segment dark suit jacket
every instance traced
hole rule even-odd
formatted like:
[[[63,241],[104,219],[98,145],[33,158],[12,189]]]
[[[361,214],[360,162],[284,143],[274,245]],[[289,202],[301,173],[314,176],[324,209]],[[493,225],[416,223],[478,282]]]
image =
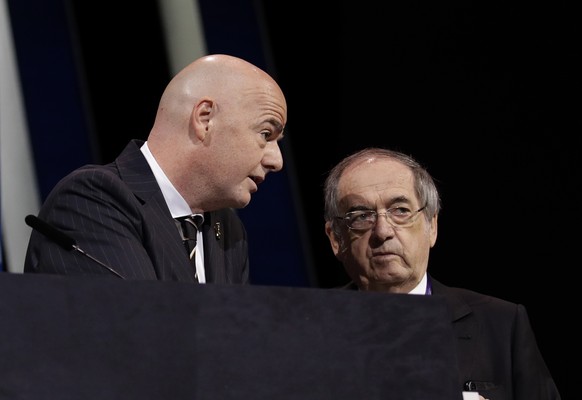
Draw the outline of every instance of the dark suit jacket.
[[[39,218],[59,229],[76,240],[78,247],[86,253],[114,269],[127,279],[138,280],[166,280],[195,282],[195,276],[181,241],[180,235],[149,165],[140,150],[143,141],[132,140],[114,162],[106,165],[88,165],[74,171],[60,181],[48,196],[39,213]],[[244,225],[233,209],[206,213],[203,227],[206,279],[208,283],[249,283],[248,243]],[[97,274],[117,278],[114,274],[94,261],[76,251],[69,251],[60,247],[38,232],[32,231],[25,260],[24,272],[63,274]]]
[[[492,400],[557,400],[561,398],[538,347],[525,307],[521,305],[461,288],[449,287],[429,276],[433,295],[444,297],[449,306],[451,322],[456,336],[459,377],[459,391],[464,390],[466,384],[485,398]],[[347,288],[358,289],[352,282]]]

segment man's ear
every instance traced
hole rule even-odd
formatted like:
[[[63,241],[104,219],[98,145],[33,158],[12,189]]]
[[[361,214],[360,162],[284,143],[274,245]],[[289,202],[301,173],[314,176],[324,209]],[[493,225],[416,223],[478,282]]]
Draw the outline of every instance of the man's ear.
[[[340,257],[340,242],[333,231],[332,227],[331,226],[331,221],[330,223],[329,221],[325,223],[325,232],[330,242],[331,247],[334,254],[338,260]]]
[[[208,98],[204,98],[197,102],[192,111],[191,118],[191,123],[200,140],[204,140],[204,134],[208,132],[211,119],[213,114],[214,108],[214,101]]]
[[[435,244],[437,239],[438,229],[438,215],[434,215],[436,216],[433,216],[430,222],[430,237],[431,249]]]

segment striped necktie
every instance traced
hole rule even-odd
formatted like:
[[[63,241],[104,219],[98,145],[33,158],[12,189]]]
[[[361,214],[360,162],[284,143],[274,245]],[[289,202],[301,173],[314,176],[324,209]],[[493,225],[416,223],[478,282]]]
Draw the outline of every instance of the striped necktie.
[[[180,223],[182,229],[183,235],[183,242],[189,258],[191,263],[193,267],[197,278],[195,258],[195,254],[197,239],[197,234],[200,227],[203,221],[203,217],[200,215],[194,215],[192,216],[187,216],[176,218]]]

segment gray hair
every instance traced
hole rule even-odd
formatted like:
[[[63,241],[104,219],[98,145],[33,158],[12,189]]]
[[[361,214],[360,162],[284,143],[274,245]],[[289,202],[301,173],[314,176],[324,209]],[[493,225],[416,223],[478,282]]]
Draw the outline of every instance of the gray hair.
[[[421,205],[426,205],[424,212],[425,218],[429,220],[440,212],[441,202],[437,187],[432,177],[425,168],[409,155],[396,151],[382,148],[370,147],[356,152],[348,156],[342,160],[331,170],[326,179],[324,185],[324,218],[326,222],[330,222],[333,231],[339,238],[340,227],[336,219],[339,214],[339,204],[338,187],[340,178],[347,168],[363,162],[371,158],[385,158],[394,160],[410,168],[414,179],[414,187],[415,193]]]

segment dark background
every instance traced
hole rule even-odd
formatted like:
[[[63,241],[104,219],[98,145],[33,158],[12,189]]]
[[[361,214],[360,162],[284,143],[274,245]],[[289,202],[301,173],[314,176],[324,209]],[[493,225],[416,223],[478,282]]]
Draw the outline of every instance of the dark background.
[[[414,155],[436,178],[443,202],[437,243],[431,254],[429,271],[445,284],[465,287],[526,305],[542,352],[565,400],[569,399],[573,354],[578,353],[575,337],[578,313],[573,312],[581,226],[580,113],[580,51],[578,14],[567,3],[533,4],[493,1],[476,4],[461,1],[400,3],[336,2],[324,5],[305,1],[199,0],[209,52],[225,52],[246,58],[272,73],[287,95],[289,120],[284,145],[285,169],[293,189],[294,211],[289,211],[287,193],[270,194],[268,182],[241,213],[246,225],[254,223],[253,215],[276,221],[290,219],[300,228],[304,253],[296,274],[282,268],[288,257],[283,251],[277,260],[277,246],[295,246],[275,230],[253,255],[257,283],[272,285],[334,287],[347,281],[340,264],[335,260],[324,232],[322,186],[328,170],[346,155],[367,146],[389,147]],[[25,97],[37,101],[26,108],[37,109],[31,128],[48,143],[55,140],[47,132],[47,121],[82,103],[94,161],[110,162],[131,138],[145,139],[153,122],[158,100],[170,77],[157,2],[145,0],[137,6],[119,2],[113,10],[101,4],[77,0],[63,0],[64,14],[52,13],[44,0],[9,1],[12,15],[25,14],[27,18],[13,19]],[[53,47],[37,45],[30,29],[52,21],[60,22],[58,33],[71,32],[72,60]],[[63,71],[46,71],[45,63],[56,69],[75,64],[81,102],[64,106],[54,94],[63,88],[54,77]],[[45,195],[68,166],[46,178],[47,168],[39,172]],[[42,60],[27,57],[21,42],[46,52]],[[67,149],[68,139],[60,143],[65,158],[80,154],[80,148]],[[261,247],[272,260],[263,263]],[[67,123],[79,116],[70,112]]]
[[[431,254],[430,273],[445,283],[468,288],[526,305],[542,351],[565,400],[569,398],[567,361],[575,351],[574,327],[565,309],[574,305],[575,282],[579,267],[581,179],[580,156],[580,32],[576,14],[566,3],[458,2],[412,2],[366,3],[342,2],[338,6],[316,9],[307,2],[264,2],[276,72],[289,101],[289,138],[293,151],[316,266],[321,286],[333,286],[345,278],[332,254],[323,231],[321,190],[326,172],[345,155],[366,146],[383,146],[401,150],[416,157],[436,178],[444,204],[439,220],[439,238]]]

